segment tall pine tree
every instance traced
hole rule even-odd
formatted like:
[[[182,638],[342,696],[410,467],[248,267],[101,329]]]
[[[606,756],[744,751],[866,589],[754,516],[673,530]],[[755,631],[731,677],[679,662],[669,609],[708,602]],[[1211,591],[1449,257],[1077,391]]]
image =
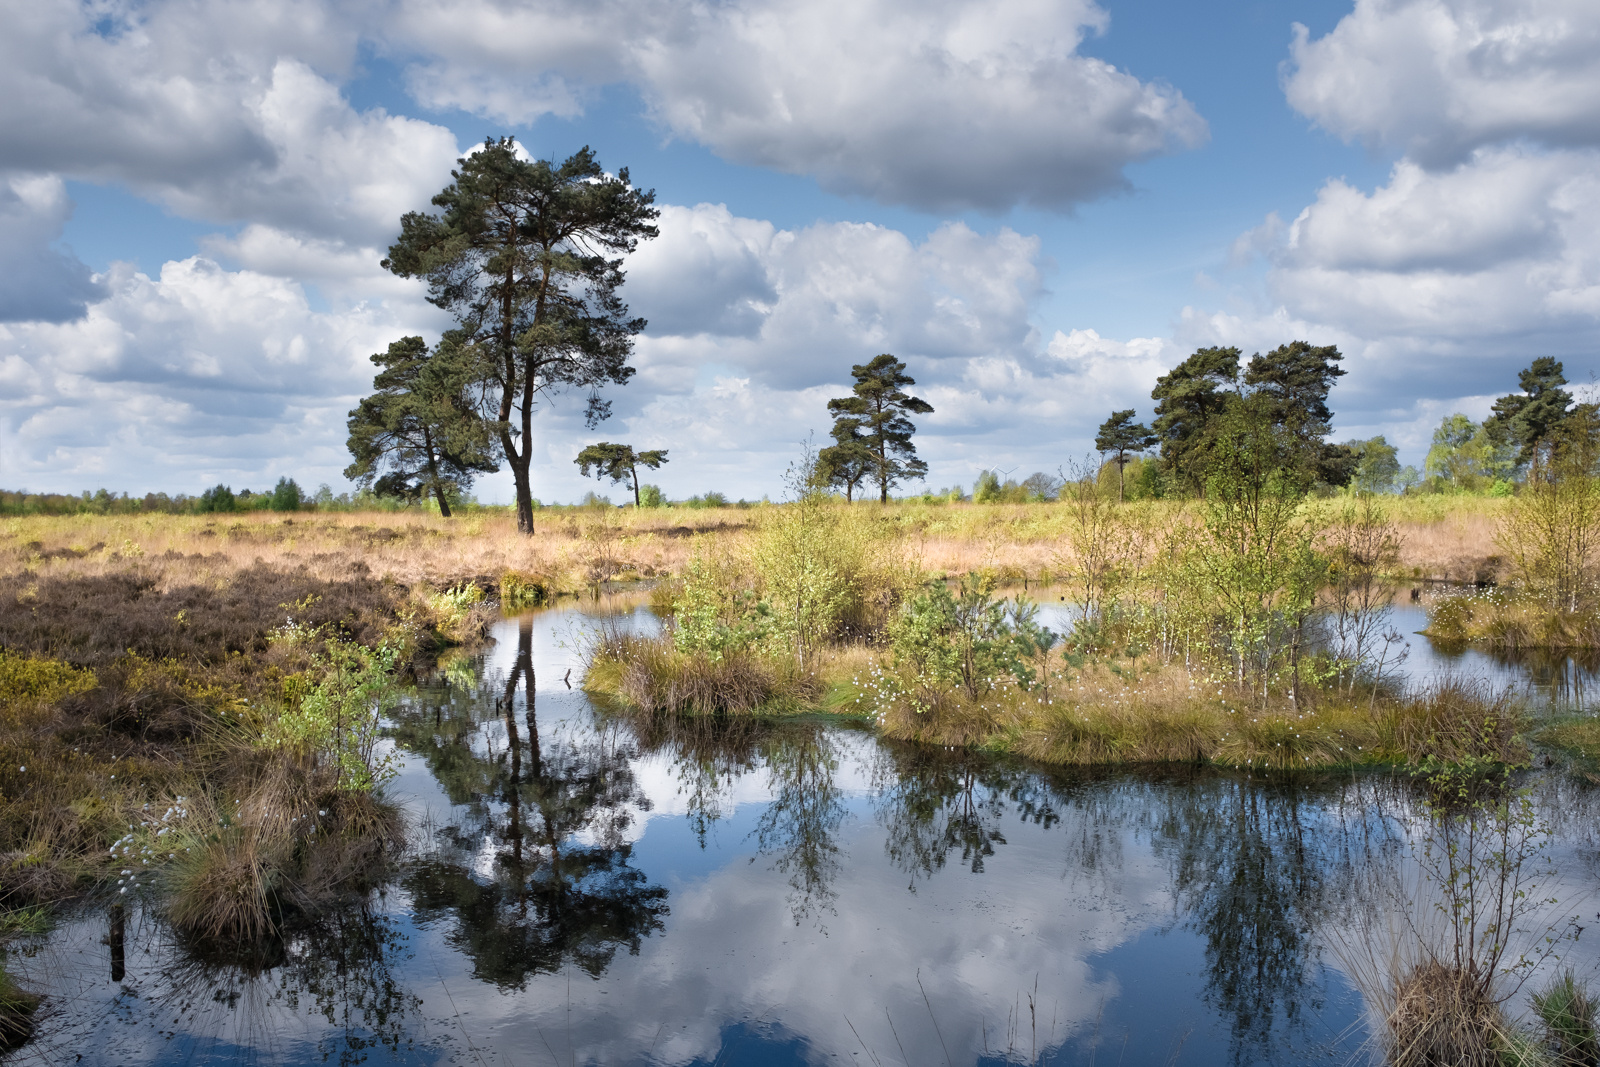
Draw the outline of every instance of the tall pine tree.
[[[534,450],[532,419],[536,399],[574,388],[589,391],[588,417],[591,427],[610,413],[597,392],[603,384],[624,384],[635,371],[628,364],[634,336],[644,327],[616,294],[624,279],[623,256],[657,233],[653,192],[633,188],[626,167],[613,176],[606,174],[587,147],[560,163],[520,159],[510,137],[486,141],[481,149],[458,161],[452,183],[433,198],[439,214],[409,213],[401,218],[401,233],[382,265],[399,276],[425,278],[430,301],[455,316],[463,338],[484,354],[483,405],[479,413],[493,433],[514,479],[519,532],[534,532],[530,470]]]
[[[932,413],[933,406],[903,390],[916,382],[906,372],[906,365],[886,352],[866,364],[851,367],[855,383],[852,396],[830,400],[827,409],[836,418],[832,434],[840,444],[834,448],[849,449],[848,453],[825,460],[833,471],[835,459],[862,458],[863,451],[867,477],[878,484],[881,502],[887,502],[890,489],[903,481],[919,479],[927,473],[927,464],[918,458],[911,439],[916,428],[907,415]]]

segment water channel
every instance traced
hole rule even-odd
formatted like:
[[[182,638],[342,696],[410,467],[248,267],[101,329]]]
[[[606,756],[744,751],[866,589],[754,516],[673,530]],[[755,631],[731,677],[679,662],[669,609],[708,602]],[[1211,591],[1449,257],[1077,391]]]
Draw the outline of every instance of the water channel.
[[[48,936],[13,949],[10,967],[49,1000],[35,1039],[5,1061],[18,1064],[314,1064],[640,1065],[1343,1064],[1358,1059],[1366,1036],[1360,1002],[1337,949],[1340,934],[1383,905],[1383,886],[1404,885],[1417,821],[1406,787],[1385,775],[1272,778],[1189,768],[1156,771],[1048,770],[981,756],[880,742],[861,728],[810,720],[642,726],[592,703],[576,686],[582,635],[604,618],[645,629],[657,624],[635,599],[567,606],[501,622],[486,653],[450,662],[396,712],[391,737],[404,766],[389,792],[405,806],[418,842],[399,877],[368,903],[296,934],[280,955],[253,968],[205,962],[136,906],[113,939],[103,902],[66,916]],[[1538,784],[1539,805],[1555,826],[1549,889],[1570,910],[1598,914],[1600,796],[1562,776]],[[1413,636],[1408,672],[1479,671],[1497,685],[1588,678],[1580,664],[1527,670],[1471,652],[1446,653]],[[1564,965],[1600,978],[1594,936],[1565,946]]]

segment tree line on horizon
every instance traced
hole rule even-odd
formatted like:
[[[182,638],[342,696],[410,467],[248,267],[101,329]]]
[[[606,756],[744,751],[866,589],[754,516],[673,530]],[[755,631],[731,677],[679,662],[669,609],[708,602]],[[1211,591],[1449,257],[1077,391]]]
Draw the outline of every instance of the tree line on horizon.
[[[1156,414],[1150,426],[1136,421],[1135,409],[1115,410],[1096,432],[1095,447],[1116,474],[1119,500],[1204,495],[1220,442],[1253,426],[1271,433],[1276,442],[1276,464],[1310,489],[1368,492],[1490,492],[1508,496],[1516,479],[1547,477],[1552,470],[1577,463],[1588,470],[1600,453],[1600,404],[1577,401],[1567,389],[1562,362],[1550,357],[1537,357],[1517,378],[1522,391],[1498,397],[1488,418],[1478,424],[1460,412],[1446,416],[1435,431],[1422,473],[1398,464],[1398,450],[1383,437],[1330,442],[1332,414],[1327,402],[1335,380],[1344,374],[1338,348],[1295,341],[1241,363],[1242,351],[1233,347],[1203,347],[1158,380],[1152,392]]]

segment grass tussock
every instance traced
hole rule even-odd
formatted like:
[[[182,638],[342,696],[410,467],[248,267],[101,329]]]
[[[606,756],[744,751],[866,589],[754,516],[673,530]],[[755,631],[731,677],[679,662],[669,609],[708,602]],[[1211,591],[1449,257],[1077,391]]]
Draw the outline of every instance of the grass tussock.
[[[1528,761],[1524,708],[1510,696],[1473,685],[1449,683],[1423,694],[1327,695],[1303,708],[1261,707],[1205,676],[1197,677],[1177,666],[1160,666],[1144,672],[1114,663],[1089,664],[1030,688],[999,684],[979,699],[953,689],[931,703],[913,700],[881,672],[856,678],[865,704],[873,709],[880,731],[894,739],[1010,752],[1043,762],[1065,765],[1165,762],[1188,762],[1284,770],[1300,770],[1359,765],[1415,765],[1430,757],[1452,761],[1469,755],[1514,766]]]
[[[1532,1008],[1542,1027],[1546,1046],[1558,1067],[1590,1067],[1600,1062],[1600,1027],[1597,1023],[1600,1006],[1586,985],[1579,981],[1570,969],[1553,977],[1546,986],[1531,996]]]
[[[750,651],[733,651],[717,655],[677,650],[669,637],[645,637],[612,632],[602,635],[591,652],[583,687],[590,691],[604,693],[642,711],[698,715],[768,713],[802,709],[818,702],[825,688],[816,675],[796,668],[791,660],[766,657]]]
[[[1400,979],[1397,985],[1395,1001],[1386,1021],[1390,1045],[1387,1063],[1397,1067],[1503,1067],[1509,1029],[1498,1003],[1486,994],[1476,977],[1437,960],[1428,960]]]
[[[369,794],[327,790],[316,778],[279,767],[271,769],[244,800],[220,808],[203,799],[174,798],[162,823],[123,840],[119,849],[128,862],[155,859],[164,911],[176,930],[200,944],[218,939],[254,944],[279,933],[285,917],[320,911],[341,898],[363,893],[378,883],[390,869],[404,836],[399,809]]]
[[[1587,602],[1555,608],[1542,600],[1513,589],[1494,588],[1441,599],[1431,610],[1427,635],[1443,642],[1482,645],[1506,650],[1600,648],[1600,607]]]

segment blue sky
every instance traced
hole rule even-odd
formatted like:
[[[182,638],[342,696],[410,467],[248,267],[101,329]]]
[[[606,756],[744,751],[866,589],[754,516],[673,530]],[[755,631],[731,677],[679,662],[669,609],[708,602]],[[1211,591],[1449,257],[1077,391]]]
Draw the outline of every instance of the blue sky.
[[[535,494],[571,501],[588,489],[570,460],[585,443],[604,438],[672,451],[659,479],[669,493],[773,494],[806,432],[826,435],[826,399],[844,391],[850,365],[887,350],[905,358],[934,409],[917,437],[934,487],[970,483],[983,466],[1051,471],[1086,454],[1096,426],[1116,407],[1149,412],[1153,379],[1202,344],[1236,344],[1248,353],[1298,338],[1341,346],[1349,373],[1333,394],[1338,437],[1385,434],[1417,463],[1440,416],[1459,409],[1479,418],[1532,357],[1555,354],[1580,384],[1600,367],[1600,6],[1563,0],[1298,0],[1203,6],[1160,0],[845,0],[508,4],[489,0],[262,0],[9,4],[0,76],[0,485],[42,490],[196,491],[218,481],[258,488],[283,474],[344,489],[344,415],[371,382],[367,355],[408,332],[436,336],[446,323],[418,289],[376,268],[402,211],[426,208],[457,156],[488,136],[512,133],[536,155],[561,157],[585,144],[659,194],[663,232],[630,262],[625,295],[650,322],[610,423],[586,431],[575,399],[555,398],[539,418]],[[510,497],[504,474],[479,483],[485,500]]]

